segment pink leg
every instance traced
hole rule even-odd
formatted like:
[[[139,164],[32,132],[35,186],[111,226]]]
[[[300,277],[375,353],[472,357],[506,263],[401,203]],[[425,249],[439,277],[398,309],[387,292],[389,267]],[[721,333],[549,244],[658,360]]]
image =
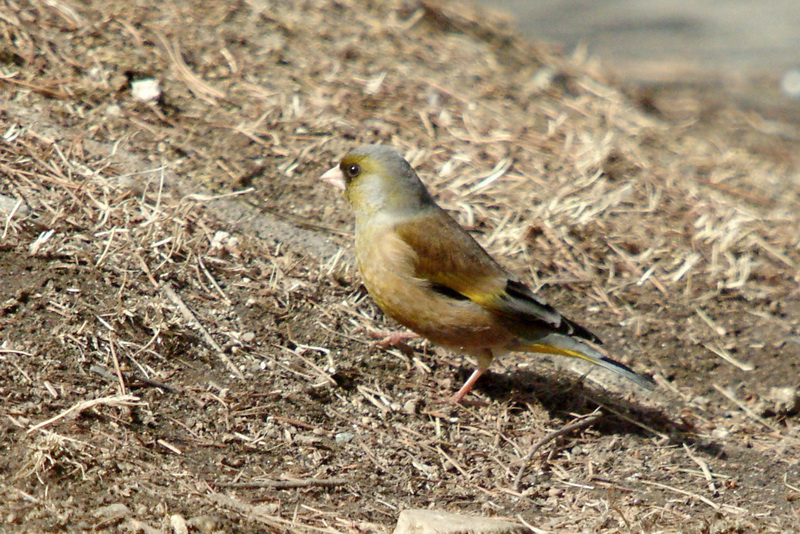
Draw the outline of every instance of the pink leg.
[[[490,348],[484,348],[482,349],[474,349],[469,352],[473,357],[477,359],[478,367],[472,374],[457,393],[448,400],[455,404],[460,403],[465,396],[469,393],[479,378],[485,373],[492,361],[495,355],[495,350]]]
[[[487,369],[480,367],[475,370],[469,378],[464,384],[461,388],[449,401],[455,404],[460,403],[464,397],[468,394],[474,385],[480,377]]]

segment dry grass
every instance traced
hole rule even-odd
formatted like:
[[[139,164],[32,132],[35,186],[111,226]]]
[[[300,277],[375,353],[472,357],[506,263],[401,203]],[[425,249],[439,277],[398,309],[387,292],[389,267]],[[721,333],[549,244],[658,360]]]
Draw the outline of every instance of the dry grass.
[[[131,4],[126,2],[5,4],[0,10],[3,40],[0,211],[0,360],[2,512],[8,530],[161,530],[348,532],[389,531],[400,509],[426,506],[519,519],[546,531],[705,532],[784,531],[794,525],[793,503],[797,498],[797,412],[772,408],[771,386],[797,387],[800,238],[795,139],[748,114],[731,110],[709,121],[701,113],[677,123],[648,113],[586,58],[519,41],[496,17],[429,0],[368,3],[345,0],[325,5],[291,2]],[[389,327],[359,286],[346,248],[350,225],[346,206],[317,183],[319,173],[355,144],[380,141],[402,149],[440,200],[497,255],[571,315],[602,333],[612,354],[655,376],[661,387],[654,396],[634,395],[596,372],[586,377],[606,387],[585,386],[577,376],[517,355],[501,363],[478,389],[489,405],[452,408],[434,401],[460,381],[457,358],[421,343],[408,353],[371,351],[368,332]],[[145,104],[130,97],[130,81],[151,77],[160,80],[161,99]]]

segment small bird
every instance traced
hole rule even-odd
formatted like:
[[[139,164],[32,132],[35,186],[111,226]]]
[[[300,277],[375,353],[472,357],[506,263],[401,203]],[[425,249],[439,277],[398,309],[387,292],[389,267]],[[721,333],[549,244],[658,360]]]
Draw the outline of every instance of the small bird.
[[[604,356],[585,342],[600,344],[600,339],[585,328],[566,318],[499,265],[445,210],[438,206],[408,162],[393,148],[381,145],[367,145],[352,150],[333,168],[323,174],[320,179],[344,191],[355,216],[355,247],[358,270],[370,295],[386,314],[414,332],[444,347],[470,355],[477,359],[478,367],[451,400],[456,403],[460,402],[495,358],[511,350],[554,354],[582,359],[617,373],[648,389],[654,388],[653,382],[620,363]]]

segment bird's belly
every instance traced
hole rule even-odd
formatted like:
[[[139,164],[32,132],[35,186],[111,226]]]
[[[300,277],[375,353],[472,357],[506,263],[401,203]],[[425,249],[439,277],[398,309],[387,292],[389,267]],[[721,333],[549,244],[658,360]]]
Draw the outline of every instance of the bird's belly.
[[[432,290],[424,281],[393,272],[388,265],[360,265],[363,280],[371,296],[385,313],[408,328],[438,344],[450,347],[483,348],[511,346],[514,336],[497,319],[492,313],[469,300],[461,300],[442,295]]]

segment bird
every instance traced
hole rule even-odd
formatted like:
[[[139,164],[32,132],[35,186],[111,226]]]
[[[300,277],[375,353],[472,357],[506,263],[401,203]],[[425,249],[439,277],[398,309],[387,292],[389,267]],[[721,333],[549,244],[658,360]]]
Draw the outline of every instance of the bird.
[[[564,316],[503,267],[435,201],[411,165],[392,146],[373,144],[353,149],[334,167],[323,174],[319,179],[343,191],[355,217],[355,252],[357,268],[368,293],[384,313],[415,333],[445,348],[474,357],[478,366],[450,401],[460,403],[496,358],[513,351],[553,354],[585,360],[618,374],[647,389],[654,389],[654,382],[623,364],[603,355],[589,344],[601,345],[600,339],[587,329]]]

